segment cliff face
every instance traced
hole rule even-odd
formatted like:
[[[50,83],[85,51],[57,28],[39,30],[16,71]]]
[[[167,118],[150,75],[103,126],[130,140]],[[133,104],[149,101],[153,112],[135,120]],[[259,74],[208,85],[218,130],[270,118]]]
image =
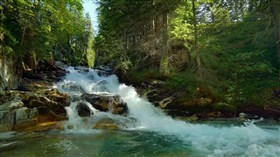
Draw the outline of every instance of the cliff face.
[[[20,65],[14,57],[2,55],[1,53],[0,58],[0,91],[11,89],[15,89],[19,86],[22,73],[19,65]]]

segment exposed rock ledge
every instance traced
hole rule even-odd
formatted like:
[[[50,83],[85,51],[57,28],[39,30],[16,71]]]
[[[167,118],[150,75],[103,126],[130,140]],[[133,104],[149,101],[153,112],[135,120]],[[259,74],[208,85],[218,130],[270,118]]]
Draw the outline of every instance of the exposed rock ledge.
[[[23,130],[30,127],[40,126],[42,128],[41,124],[47,122],[51,122],[65,120],[67,119],[66,115],[65,106],[70,106],[70,98],[68,94],[62,93],[52,87],[53,82],[55,82],[65,75],[66,71],[54,65],[48,65],[35,74],[30,71],[25,73],[21,83],[17,90],[8,90],[0,92],[0,131]]]

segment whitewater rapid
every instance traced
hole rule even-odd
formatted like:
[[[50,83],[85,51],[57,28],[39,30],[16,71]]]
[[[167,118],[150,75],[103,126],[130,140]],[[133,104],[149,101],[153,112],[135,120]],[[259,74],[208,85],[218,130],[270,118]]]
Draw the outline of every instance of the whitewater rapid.
[[[120,121],[126,121],[126,125],[123,126],[122,130],[140,130],[153,132],[164,135],[173,136],[182,142],[182,144],[190,145],[195,149],[204,153],[208,156],[271,156],[280,157],[280,126],[276,126],[277,129],[266,129],[258,127],[252,122],[247,122],[240,126],[216,127],[204,124],[193,124],[173,119],[165,114],[163,111],[155,107],[145,99],[141,98],[133,87],[122,84],[119,83],[117,76],[113,75],[103,76],[98,75],[100,71],[91,69],[68,67],[66,71],[69,71],[64,80],[56,84],[59,90],[69,93],[73,100],[73,102],[70,107],[66,108],[69,118],[69,123],[76,125],[76,129],[82,128],[85,131],[92,130],[90,126],[85,128],[85,124],[81,124],[82,119],[77,114],[75,111],[75,106],[78,102],[74,102],[83,92],[90,93],[107,93],[120,95],[123,100],[127,103],[129,112],[127,118],[109,113],[100,112],[92,107],[93,116],[91,121],[94,122],[94,118],[99,118],[103,116],[108,116],[116,119]]]

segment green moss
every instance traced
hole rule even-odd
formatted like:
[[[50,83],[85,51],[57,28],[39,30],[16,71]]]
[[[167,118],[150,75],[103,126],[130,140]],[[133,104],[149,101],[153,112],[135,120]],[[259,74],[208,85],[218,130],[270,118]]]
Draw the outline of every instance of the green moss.
[[[136,84],[140,84],[144,82],[149,82],[153,80],[162,80],[166,78],[166,77],[161,74],[157,71],[152,71],[148,70],[138,71],[130,70],[127,74],[130,79]]]
[[[169,79],[166,80],[166,84],[167,88],[171,89],[172,90],[183,90],[187,91],[191,93],[195,93],[196,85],[197,87],[197,82],[194,74],[186,72],[184,73],[176,73],[170,76]]]
[[[237,108],[236,107],[236,106],[221,102],[217,103],[216,103],[212,105],[213,110],[218,111],[231,112],[235,112]]]

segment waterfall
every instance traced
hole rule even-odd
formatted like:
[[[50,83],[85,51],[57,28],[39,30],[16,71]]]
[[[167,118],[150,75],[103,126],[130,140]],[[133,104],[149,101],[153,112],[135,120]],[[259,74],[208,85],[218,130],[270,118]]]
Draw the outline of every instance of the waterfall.
[[[114,115],[109,112],[101,112],[91,107],[92,112],[94,112],[93,117],[89,120],[92,122],[101,117],[106,116],[116,119],[122,124],[122,129],[127,130],[137,130],[153,132],[164,135],[173,136],[182,141],[184,144],[191,145],[197,150],[207,153],[213,152],[207,156],[232,156],[237,152],[246,152],[244,156],[278,156],[280,153],[280,127],[276,130],[272,130],[268,131],[257,126],[252,122],[248,122],[240,126],[212,126],[204,124],[193,124],[173,119],[165,114],[162,110],[155,107],[149,102],[139,96],[134,87],[118,83],[118,79],[115,75],[103,76],[98,75],[98,70],[88,69],[70,67],[66,70],[70,71],[62,82],[57,83],[58,89],[71,95],[73,103],[66,109],[69,117],[69,123],[75,126],[76,128],[91,129],[90,127],[81,126],[83,119],[79,117],[75,111],[75,106],[79,100],[79,96],[84,92],[97,94],[106,93],[120,95],[123,100],[127,103],[129,112],[127,116]]]

